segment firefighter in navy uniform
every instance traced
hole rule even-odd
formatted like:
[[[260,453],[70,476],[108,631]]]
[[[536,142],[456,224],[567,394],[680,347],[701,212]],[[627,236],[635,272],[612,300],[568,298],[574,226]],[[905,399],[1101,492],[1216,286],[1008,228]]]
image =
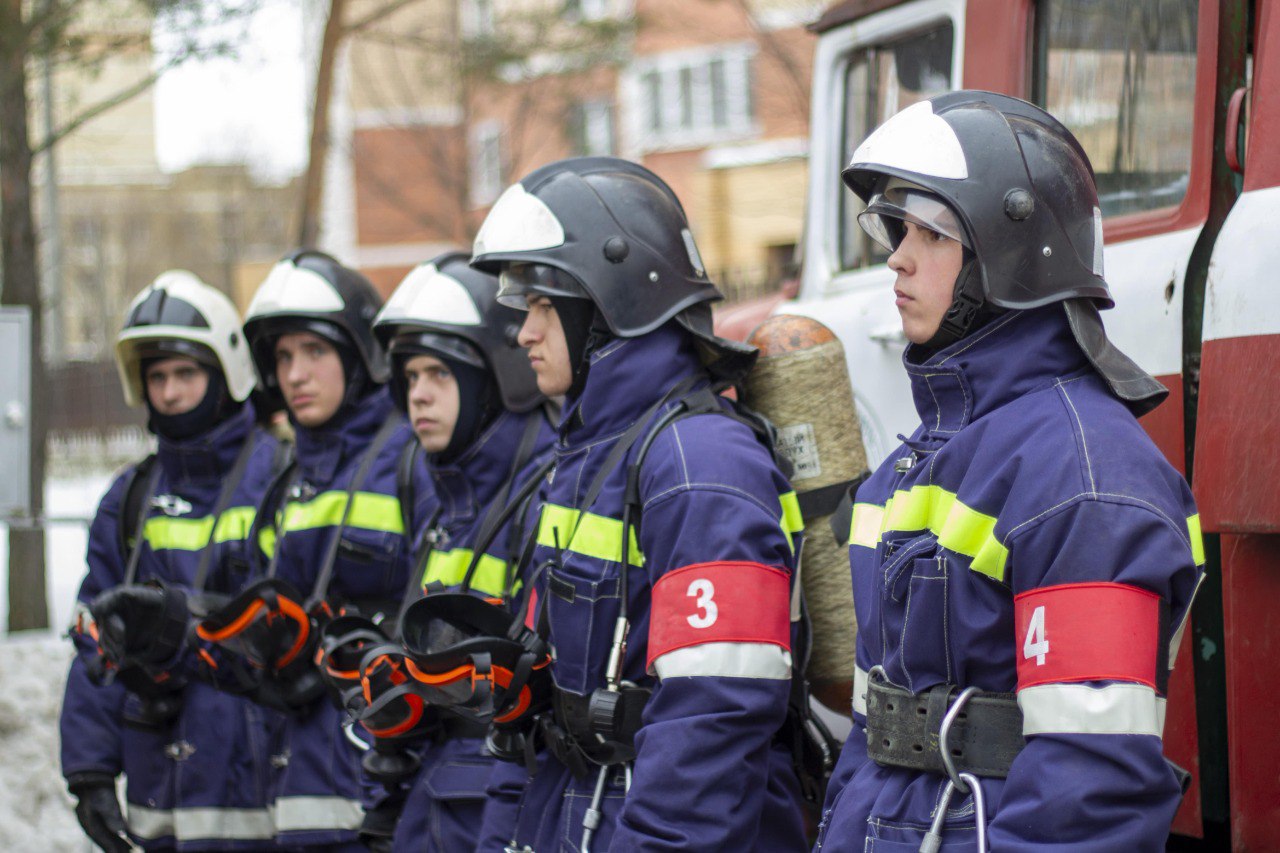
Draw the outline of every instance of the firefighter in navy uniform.
[[[956,92],[916,104],[890,119],[857,148],[843,180],[868,205],[859,222],[887,250],[904,331],[911,343],[903,354],[921,424],[857,492],[850,524],[850,555],[858,629],[852,730],[829,791],[818,847],[824,851],[1019,849],[1162,850],[1180,798],[1179,773],[1161,754],[1167,675],[1202,571],[1203,547],[1191,492],[1135,420],[1161,402],[1167,391],[1108,342],[1098,311],[1113,306],[1103,275],[1101,217],[1091,165],[1075,137],[1045,111],[1014,98],[982,92]]]
[[[380,620],[396,615],[410,571],[411,551],[397,489],[397,462],[413,434],[385,386],[389,373],[385,355],[370,329],[382,301],[366,278],[321,252],[300,251],[279,262],[257,291],[246,315],[244,330],[262,386],[286,406],[296,435],[296,466],[268,492],[258,513],[265,521],[258,560],[271,585],[246,590],[240,603],[248,613],[269,605],[298,620],[285,655],[258,654],[276,660],[253,695],[261,702],[288,711],[273,757],[278,769],[270,792],[278,843],[291,849],[363,850],[357,834],[363,823],[378,837],[385,823],[381,811],[398,809],[386,790],[361,776],[360,759],[363,748],[344,733],[342,712],[324,696],[324,686],[314,660],[315,642],[328,618],[346,612]],[[222,619],[205,623],[202,639],[228,639],[237,623],[230,612]],[[421,469],[411,493],[418,512],[427,512],[433,495]]]
[[[131,838],[147,850],[274,850],[273,829],[264,794],[270,773],[267,736],[276,714],[191,678],[196,669],[184,652],[190,596],[234,590],[245,580],[248,564],[247,540],[257,500],[279,459],[277,442],[256,426],[249,395],[255,381],[238,314],[228,298],[186,271],[172,271],[162,274],[133,301],[116,344],[116,358],[127,403],[148,408],[148,428],[159,438],[156,454],[118,477],[104,496],[89,531],[88,573],[79,592],[74,637],[78,653],[71,666],[60,721],[62,771],[77,802],[76,813],[88,836],[105,851],[129,851]],[[127,827],[116,798],[115,777],[127,776]]]
[[[425,456],[438,506],[432,517],[415,519],[422,586],[431,594],[465,588],[473,594],[510,603],[521,586],[517,555],[526,535],[531,479],[549,459],[555,431],[526,355],[515,340],[524,315],[496,302],[497,278],[470,268],[466,253],[447,253],[411,271],[375,320],[374,331],[391,356],[391,389],[400,407],[406,411]],[[496,760],[485,746],[486,724],[442,711],[435,739],[423,752],[421,767],[395,831],[394,850],[450,853],[476,849],[488,781]],[[525,509],[514,509],[510,521],[501,519],[509,501],[522,499]]]
[[[554,711],[541,716],[531,737],[546,750],[523,795],[515,828],[484,826],[484,838],[508,838],[517,849],[792,850],[804,847],[799,786],[788,751],[777,739],[788,714],[792,669],[792,582],[799,549],[796,499],[758,430],[711,391],[713,384],[737,380],[752,365],[756,351],[712,336],[710,305],[720,294],[708,281],[679,201],[661,179],[637,164],[611,158],[578,158],[541,167],[507,190],[491,210],[476,239],[472,265],[500,275],[499,301],[528,312],[520,334],[544,394],[566,396],[553,474],[544,491],[532,563],[536,578],[531,618],[553,649]]]

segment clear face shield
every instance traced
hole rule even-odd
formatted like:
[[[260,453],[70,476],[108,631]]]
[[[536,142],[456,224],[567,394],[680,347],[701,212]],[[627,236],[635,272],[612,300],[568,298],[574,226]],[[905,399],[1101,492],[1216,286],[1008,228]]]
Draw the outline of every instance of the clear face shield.
[[[590,298],[585,289],[572,277],[553,267],[542,264],[505,263],[499,275],[499,288],[496,299],[500,304],[522,311],[528,310],[528,299],[532,296]]]
[[[905,223],[909,222],[954,240],[971,249],[970,242],[958,218],[952,209],[936,195],[912,184],[896,179],[890,179],[884,187],[870,198],[866,208],[858,217],[859,224],[868,235],[889,252],[895,251],[905,235]]]

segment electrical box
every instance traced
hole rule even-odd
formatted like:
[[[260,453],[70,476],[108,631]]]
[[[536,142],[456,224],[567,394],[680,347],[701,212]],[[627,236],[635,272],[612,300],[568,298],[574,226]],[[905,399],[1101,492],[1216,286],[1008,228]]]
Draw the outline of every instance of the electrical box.
[[[29,490],[31,411],[31,347],[30,310],[25,307],[0,307],[0,517],[30,515],[31,503]]]

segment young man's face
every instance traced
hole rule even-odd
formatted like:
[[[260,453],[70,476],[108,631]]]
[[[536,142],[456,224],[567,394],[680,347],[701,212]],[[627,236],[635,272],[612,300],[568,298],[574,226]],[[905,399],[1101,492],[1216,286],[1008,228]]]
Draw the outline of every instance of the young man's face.
[[[963,248],[960,242],[909,221],[904,221],[905,235],[888,260],[888,266],[897,273],[894,291],[905,337],[913,343],[922,344],[930,340],[939,328],[948,308],[952,304],[955,284],[963,262]]]
[[[203,368],[193,359],[184,357],[173,357],[156,361],[146,368],[144,375],[147,396],[151,406],[157,413],[168,416],[184,414],[192,410],[203,400],[208,388],[208,376]]]
[[[308,332],[283,334],[276,342],[274,351],[276,377],[287,406],[298,424],[310,428],[320,427],[330,420],[340,407],[345,393],[345,377],[341,359],[335,347],[323,338]]]
[[[518,338],[519,345],[527,349],[539,390],[548,397],[560,396],[566,393],[572,385],[573,371],[569,356],[567,343],[559,315],[548,296],[530,295],[528,299],[528,311]]]
[[[422,448],[429,453],[438,453],[448,448],[457,420],[460,407],[459,387],[456,378],[445,363],[435,356],[419,355],[406,360],[403,371],[406,384],[408,416]]]

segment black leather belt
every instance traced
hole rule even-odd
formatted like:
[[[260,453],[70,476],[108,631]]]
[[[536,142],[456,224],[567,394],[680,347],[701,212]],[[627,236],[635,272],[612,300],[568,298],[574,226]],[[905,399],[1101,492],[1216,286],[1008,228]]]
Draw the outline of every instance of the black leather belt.
[[[918,695],[895,686],[873,674],[867,684],[867,727],[868,755],[879,764],[947,775],[941,755],[939,731],[944,717],[961,688],[954,685],[940,684]],[[979,692],[972,695],[957,715],[949,733],[948,747],[957,772],[997,778],[1006,778],[1014,759],[1025,745],[1022,715],[1013,694]]]

